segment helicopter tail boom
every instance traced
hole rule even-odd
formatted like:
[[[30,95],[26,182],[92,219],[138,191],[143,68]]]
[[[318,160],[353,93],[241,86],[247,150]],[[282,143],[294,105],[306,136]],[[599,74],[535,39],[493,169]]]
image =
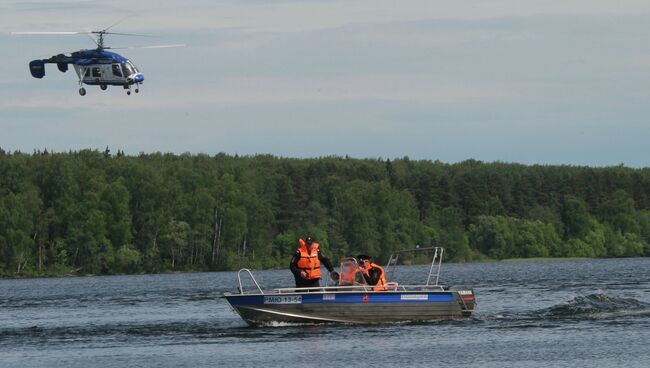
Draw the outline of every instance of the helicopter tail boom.
[[[35,78],[42,79],[45,75],[45,64],[57,64],[58,71],[65,72],[69,69],[68,64],[74,62],[74,58],[66,56],[64,54],[60,54],[47,59],[39,59],[33,60],[29,63],[29,67],[31,75]]]

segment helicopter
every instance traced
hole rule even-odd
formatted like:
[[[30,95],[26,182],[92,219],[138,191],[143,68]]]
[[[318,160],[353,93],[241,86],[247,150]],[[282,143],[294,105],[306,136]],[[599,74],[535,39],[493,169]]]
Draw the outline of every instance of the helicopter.
[[[91,37],[97,47],[93,49],[83,49],[75,52],[71,52],[69,56],[62,53],[49,58],[32,60],[29,64],[30,73],[34,78],[41,79],[45,76],[45,64],[56,64],[59,72],[67,72],[71,64],[78,76],[79,94],[84,97],[87,92],[83,85],[99,86],[101,90],[105,90],[110,86],[121,86],[126,90],[127,95],[131,95],[131,89],[134,88],[135,93],[139,93],[140,87],[144,80],[144,76],[132,61],[123,56],[109,50],[114,48],[106,46],[104,40],[104,35],[136,36],[151,37],[147,35],[109,32],[110,27],[97,31],[73,32],[11,32],[12,35],[68,35],[81,34],[96,35],[96,39]],[[174,45],[140,46],[123,47],[126,48],[151,48],[184,47],[183,43]]]

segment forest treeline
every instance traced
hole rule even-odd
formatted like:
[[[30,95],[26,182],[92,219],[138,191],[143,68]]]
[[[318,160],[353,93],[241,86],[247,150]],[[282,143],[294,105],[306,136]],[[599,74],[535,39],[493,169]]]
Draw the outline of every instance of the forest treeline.
[[[104,152],[93,150],[59,153],[40,151],[29,154],[0,150],[0,275],[7,277],[70,274],[99,274],[202,270],[233,270],[241,267],[262,268],[286,267],[301,235],[312,234],[332,259],[364,252],[384,262],[392,251],[422,245],[445,246],[448,261],[538,257],[617,257],[650,255],[650,169],[634,169],[621,166],[601,168],[487,163],[471,160],[453,164],[404,158],[391,160],[336,157],[297,159],[261,155],[251,156],[172,154],[154,153],[128,157],[119,151],[113,155],[108,148]]]

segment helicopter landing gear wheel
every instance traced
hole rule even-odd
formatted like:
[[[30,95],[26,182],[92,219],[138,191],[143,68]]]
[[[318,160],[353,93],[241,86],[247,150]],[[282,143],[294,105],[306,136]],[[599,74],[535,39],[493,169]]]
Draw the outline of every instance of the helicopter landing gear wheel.
[[[135,91],[135,93],[139,93],[139,89],[137,88],[133,91]]]
[[[82,96],[85,96],[86,95],[86,91],[85,88],[81,87],[79,90],[79,94]]]
[[[100,85],[101,90],[107,90],[107,85],[101,84],[103,85]]]
[[[131,91],[129,89],[127,92],[127,95],[131,95]]]

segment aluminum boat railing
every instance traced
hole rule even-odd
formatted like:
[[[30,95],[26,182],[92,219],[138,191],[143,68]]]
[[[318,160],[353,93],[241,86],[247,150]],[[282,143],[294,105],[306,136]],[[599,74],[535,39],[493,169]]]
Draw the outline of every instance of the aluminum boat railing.
[[[346,286],[330,286],[308,287],[278,288],[264,291],[259,284],[253,275],[250,269],[239,269],[238,276],[239,293],[248,295],[261,294],[277,294],[300,293],[321,293],[344,292],[376,292],[378,293],[395,291],[399,292],[420,291],[447,291],[440,285],[398,285],[397,283],[389,282],[386,291],[378,291],[372,290],[377,286],[361,284]],[[256,291],[244,291],[241,276],[242,272],[247,273],[255,285],[257,289]]]
[[[326,286],[318,287],[296,288],[285,288],[273,289],[272,292],[277,293],[293,293],[316,292],[324,293],[333,292],[374,292],[379,293],[390,292],[429,291],[446,291],[442,286],[436,285],[392,285],[394,286],[388,285],[386,291],[377,291],[373,290],[377,286],[359,284],[361,285],[343,286]]]
[[[280,294],[293,293],[316,292],[326,293],[329,292],[373,292],[376,286],[356,283],[354,285],[334,286],[280,288],[264,291],[259,284],[253,275],[250,269],[244,268],[239,270],[237,275],[240,294]],[[408,252],[433,251],[433,255],[426,284],[420,285],[399,285],[395,282],[387,282],[387,291],[397,291],[401,292],[416,291],[446,291],[439,283],[440,272],[444,248],[440,247],[430,247],[422,248],[418,247],[414,249],[408,249],[395,252],[391,255],[386,266],[386,275],[390,274],[390,278],[394,277],[396,266],[400,256],[401,255]],[[241,277],[242,271],[248,274],[259,292],[244,292]],[[343,260],[353,260],[356,266],[356,259],[348,257]],[[431,283],[432,278],[435,278],[435,283]]]
[[[244,294],[241,278],[241,273],[243,272],[247,272],[252,280],[262,295],[264,292],[256,280],[252,273],[250,269],[244,268],[239,270],[237,275],[238,277],[238,281],[240,294]]]
[[[441,247],[431,247],[421,248],[418,246],[417,248],[398,251],[391,254],[385,268],[387,277],[394,279],[396,266],[400,256],[405,253],[428,251],[433,251],[433,255],[426,283],[426,285],[430,285],[432,277],[435,277],[435,283],[432,285],[438,285],[442,261],[442,257],[445,249]]]

